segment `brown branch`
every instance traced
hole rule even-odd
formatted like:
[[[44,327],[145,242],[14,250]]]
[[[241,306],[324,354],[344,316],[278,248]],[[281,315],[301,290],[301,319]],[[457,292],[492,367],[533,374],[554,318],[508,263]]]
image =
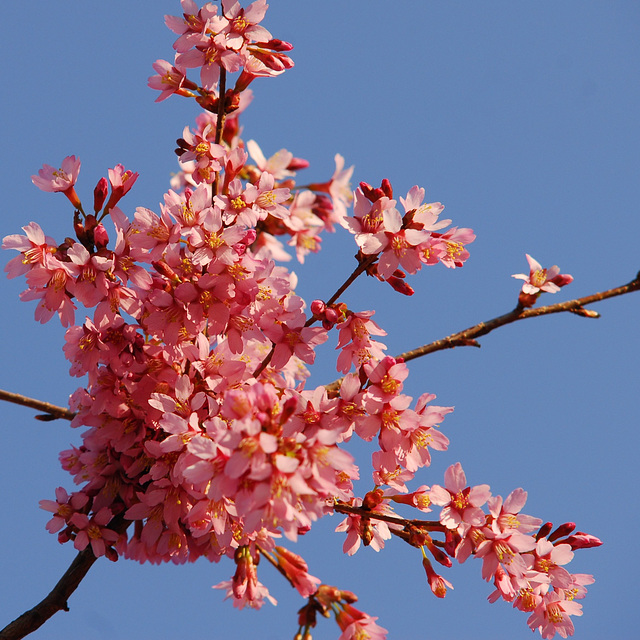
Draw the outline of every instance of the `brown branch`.
[[[459,346],[480,346],[475,339],[484,335],[502,326],[523,319],[564,312],[571,312],[578,315],[595,318],[600,317],[598,313],[585,309],[584,306],[610,298],[636,291],[640,289],[640,273],[635,279],[625,285],[581,298],[542,307],[524,309],[517,306],[513,311],[486,322],[482,322],[474,326],[439,340],[401,354],[396,358],[402,358],[407,361],[438,351]]]
[[[216,126],[215,137],[215,144],[221,144],[224,126],[226,99],[226,69],[221,66],[220,73],[218,99],[218,106]],[[213,203],[213,198],[218,194],[220,173],[216,172],[215,178],[212,187],[212,205]]]
[[[460,346],[469,346],[480,347],[477,338],[485,335],[502,326],[523,319],[564,312],[569,312],[583,317],[596,318],[601,316],[596,312],[583,307],[607,299],[640,290],[640,271],[633,280],[625,285],[580,298],[556,304],[535,308],[528,308],[516,307],[514,310],[486,322],[481,322],[467,329],[395,356],[396,360],[401,358],[406,362],[431,353]],[[327,391],[331,394],[339,391],[342,377],[326,386]]]
[[[46,413],[36,416],[37,420],[48,421],[58,419],[66,419],[71,421],[75,415],[75,413],[65,408],[54,405],[50,403],[41,401],[27,397],[23,395],[1,390],[0,391],[0,399],[5,401],[39,410]]]
[[[19,640],[41,627],[46,621],[59,611],[69,611],[68,600],[84,578],[97,558],[92,552],[91,545],[79,552],[67,570],[49,594],[39,603],[31,609],[27,611],[0,631],[0,640]],[[117,515],[110,523],[110,528],[122,535],[131,522]]]
[[[67,600],[79,585],[97,558],[92,552],[90,546],[79,553],[53,589],[41,602],[12,622],[0,631],[0,640],[18,640],[35,631],[57,612],[69,610]]]
[[[438,521],[434,521],[407,519],[396,516],[392,516],[380,513],[361,507],[357,507],[341,503],[336,503],[333,507],[334,511],[345,514],[355,515],[366,518],[378,520],[404,527],[408,525],[425,528],[434,531],[444,531],[445,527]]]

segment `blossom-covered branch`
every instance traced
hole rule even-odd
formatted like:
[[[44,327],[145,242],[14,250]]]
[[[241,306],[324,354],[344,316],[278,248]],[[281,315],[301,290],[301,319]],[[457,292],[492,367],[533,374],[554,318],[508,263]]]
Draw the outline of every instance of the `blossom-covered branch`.
[[[87,213],[76,190],[81,161],[72,155],[57,170],[47,164],[31,179],[42,191],[63,193],[73,206],[71,222],[75,236],[58,243],[34,221],[3,240],[3,247],[19,253],[5,267],[9,277],[25,276],[27,286],[20,299],[36,302],[35,317],[42,324],[57,316],[66,329],[64,350],[72,376],[85,379],[70,399],[70,411],[29,401],[12,393],[0,397],[46,411],[46,419],[63,416],[84,429],[81,444],[60,453],[60,462],[77,484],[72,494],[60,487],[39,505],[52,515],[45,528],[81,552],[83,571],[99,556],[176,564],[202,559],[234,563],[233,577],[217,585],[238,609],[277,603],[257,575],[261,557],[266,557],[308,602],[299,612],[297,639],[307,640],[318,616],[334,616],[344,639],[386,637],[386,631],[354,606],[355,594],[324,584],[309,573],[305,560],[275,542],[295,543],[323,517],[339,510],[348,516],[336,529],[346,534],[344,553],[354,554],[361,543],[379,551],[392,535],[419,549],[431,591],[442,598],[451,584],[435,572],[430,559],[447,567],[472,555],[483,559],[483,578],[494,581],[497,596],[532,614],[527,623],[547,638],[574,632],[570,617],[582,611],[568,600],[584,596],[592,578],[576,576],[563,569],[576,548],[599,545],[598,539],[563,525],[554,531],[537,518],[519,515],[527,494],[518,488],[505,500],[490,493],[488,485],[467,486],[460,462],[448,468],[443,485],[409,485],[450,442],[440,427],[454,407],[433,405],[436,395],[424,392],[415,400],[402,391],[409,372],[405,361],[430,352],[426,346],[397,358],[385,356],[384,329],[373,320],[374,310],[353,310],[340,298],[357,276],[367,273],[405,296],[414,293],[406,278],[426,267],[440,265],[452,270],[464,266],[476,234],[441,217],[443,204],[425,201],[425,189],[415,186],[397,200],[388,179],[375,188],[363,181],[353,193],[349,187],[352,171],[337,154],[335,172],[327,182],[299,186],[296,175],[310,164],[283,148],[267,159],[255,141],[243,139],[238,117],[251,103],[250,85],[256,78],[277,76],[293,66],[290,44],[273,37],[261,23],[267,9],[266,0],[257,0],[245,8],[234,0],[198,7],[193,0],[181,0],[183,15],[164,18],[176,36],[174,63],[158,60],[148,84],[160,92],[159,101],[173,95],[194,99],[203,110],[193,128],[185,127],[175,149],[180,167],[157,212],[140,206],[129,216],[119,206],[139,175],[117,164],[93,189],[93,212]],[[301,262],[321,248],[322,234],[342,227],[355,236],[357,267],[329,299],[307,303],[296,293],[297,275],[280,264],[291,259],[280,237]],[[476,338],[506,323],[544,313],[530,308],[543,292],[553,293],[573,279],[528,257],[530,273],[515,276],[525,281],[515,311],[444,340],[442,348],[477,343]],[[307,387],[317,347],[334,336],[337,347],[336,369],[346,376],[332,386]],[[355,489],[364,468],[348,450],[356,437],[375,444],[368,474],[376,487],[360,498]],[[396,508],[429,512],[440,506],[439,519],[430,521],[399,517]],[[67,588],[78,586],[75,576],[62,579],[55,610],[66,607]],[[555,309],[593,315],[579,304]],[[195,68],[197,80],[186,77]]]

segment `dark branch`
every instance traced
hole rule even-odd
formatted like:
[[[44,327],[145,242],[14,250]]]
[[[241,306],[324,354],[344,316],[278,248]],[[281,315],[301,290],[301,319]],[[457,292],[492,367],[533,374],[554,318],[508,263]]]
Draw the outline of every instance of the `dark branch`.
[[[48,421],[62,418],[63,419],[72,420],[75,414],[68,409],[45,402],[34,399],[18,394],[2,390],[0,390],[0,400],[2,400],[39,410],[45,412],[44,415],[35,416],[36,418],[44,421]]]
[[[401,358],[406,362],[437,351],[463,346],[481,347],[476,339],[485,335],[502,326],[519,320],[564,312],[568,312],[585,317],[594,318],[600,317],[597,312],[583,308],[586,306],[610,298],[640,290],[640,272],[634,280],[625,285],[587,296],[569,301],[536,308],[527,308],[517,307],[512,311],[488,321],[479,323],[469,328],[433,342],[395,356],[396,360]],[[342,379],[339,379],[326,386],[327,391],[331,394],[339,390]]]
[[[78,553],[75,559],[50,593],[38,604],[5,627],[0,633],[0,640],[17,640],[23,638],[37,629],[56,613],[62,610],[69,611],[67,600],[78,586],[96,560],[91,548],[87,547],[86,549]]]
[[[93,553],[89,545],[86,549],[80,551],[67,570],[49,594],[39,603],[31,609],[27,611],[0,631],[0,640],[19,640],[41,627],[46,621],[59,611],[69,611],[68,599],[82,581],[97,558]],[[120,516],[116,516],[110,523],[110,528],[122,535],[131,523]]]

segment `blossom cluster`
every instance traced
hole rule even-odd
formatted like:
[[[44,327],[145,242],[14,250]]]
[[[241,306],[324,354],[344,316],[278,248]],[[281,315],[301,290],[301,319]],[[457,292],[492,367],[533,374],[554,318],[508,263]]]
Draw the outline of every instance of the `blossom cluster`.
[[[384,331],[372,320],[373,310],[353,311],[336,296],[308,304],[296,294],[296,275],[278,263],[291,258],[278,238],[284,236],[300,262],[321,248],[321,232],[343,227],[355,235],[357,265],[348,283],[365,272],[404,294],[413,293],[405,278],[427,265],[463,266],[474,232],[439,219],[443,205],[424,202],[425,190],[415,186],[397,203],[387,179],[376,189],[362,182],[352,195],[349,185],[352,171],[337,154],[335,174],[326,182],[297,187],[297,173],[309,164],[283,148],[268,159],[254,140],[245,141],[237,119],[252,100],[248,85],[256,78],[278,75],[292,66],[289,44],[276,39],[260,24],[268,5],[258,0],[245,9],[232,0],[199,8],[192,0],[182,0],[183,17],[166,16],[166,24],[177,36],[174,63],[158,60],[149,83],[164,99],[173,94],[195,99],[203,109],[192,129],[185,127],[175,149],[181,166],[157,212],[139,206],[129,218],[119,206],[139,175],[117,164],[93,190],[93,210],[87,213],[76,191],[81,161],[67,156],[58,170],[46,164],[32,180],[43,191],[64,193],[73,206],[74,238],[58,244],[34,221],[4,239],[3,247],[19,251],[6,267],[9,278],[24,275],[28,285],[20,298],[37,301],[35,319],[44,323],[57,315],[66,329],[64,350],[72,375],[88,379],[70,398],[74,427],[85,427],[81,445],[62,452],[59,460],[80,488],[71,494],[61,488],[40,506],[53,514],[46,528],[80,550],[90,547],[95,555],[157,563],[232,558],[237,568],[232,579],[219,585],[239,608],[275,602],[256,574],[261,555],[271,559],[310,603],[301,613],[301,635],[315,625],[315,614],[334,610],[343,638],[384,637],[385,631],[352,605],[356,598],[309,575],[305,561],[275,542],[283,536],[293,542],[339,505],[355,510],[337,529],[347,533],[344,551],[352,555],[362,542],[379,550],[394,532],[446,565],[446,556],[430,535],[394,525],[394,502],[429,512],[434,504],[444,508],[433,530],[446,536],[446,552],[462,561],[472,554],[484,559],[483,577],[494,580],[497,595],[532,613],[531,626],[564,634],[572,630],[564,615],[578,615],[579,605],[570,605],[569,593],[582,598],[588,579],[559,569],[578,542],[553,543],[552,536],[524,544],[524,533],[532,531],[533,519],[518,515],[523,493],[513,493],[505,502],[489,497],[488,488],[467,489],[460,466],[449,471],[444,487],[408,489],[418,470],[431,464],[431,450],[445,451],[450,443],[439,427],[452,408],[433,405],[434,395],[425,393],[415,401],[402,390],[409,371],[402,359],[385,356]],[[338,371],[345,375],[338,385],[305,387],[318,347],[335,331]],[[353,437],[377,444],[372,459],[374,491],[359,499],[353,489],[361,471],[346,446]],[[438,596],[446,582],[427,567],[431,587]],[[199,69],[199,84],[187,78],[188,69]],[[225,90],[230,73],[237,73],[234,88]],[[76,322],[78,304],[83,305],[84,321]],[[488,517],[478,508],[489,503]]]
[[[594,536],[574,531],[576,524],[566,523],[553,530],[552,524],[522,513],[528,494],[522,489],[513,490],[507,498],[492,496],[488,485],[468,486],[461,464],[457,463],[447,468],[444,485],[422,486],[414,492],[402,495],[392,490],[386,492],[376,489],[365,497],[365,510],[349,516],[338,526],[337,531],[346,531],[345,552],[354,554],[362,540],[378,552],[393,533],[405,538],[409,544],[421,548],[429,586],[436,597],[443,598],[452,584],[434,570],[431,559],[446,567],[452,567],[451,557],[462,563],[472,556],[482,559],[482,578],[496,587],[488,598],[491,603],[502,598],[521,611],[529,613],[528,623],[532,630],[539,630],[543,638],[551,638],[557,633],[563,637],[573,634],[574,628],[571,616],[582,616],[582,606],[574,600],[585,598],[587,586],[595,581],[591,575],[569,573],[564,566],[572,560],[575,549],[599,546],[602,542]],[[407,522],[396,517],[392,506],[392,502],[407,504],[428,513],[433,506],[441,507],[438,521],[407,527]],[[444,540],[438,543],[432,536],[435,531],[444,534]]]

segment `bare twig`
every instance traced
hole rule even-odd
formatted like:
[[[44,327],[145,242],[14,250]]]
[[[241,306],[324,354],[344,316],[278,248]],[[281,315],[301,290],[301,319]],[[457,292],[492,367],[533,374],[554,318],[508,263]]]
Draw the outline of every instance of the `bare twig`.
[[[0,390],[0,399],[5,401],[39,410],[45,412],[44,415],[35,416],[38,420],[48,421],[58,419],[63,419],[72,420],[75,415],[75,413],[65,408],[54,405],[50,403],[41,401],[27,397],[23,395],[2,390]]]
[[[640,290],[640,272],[634,280],[625,285],[580,298],[568,301],[536,308],[527,308],[517,307],[509,312],[486,322],[481,322],[467,329],[395,356],[396,360],[401,358],[406,362],[437,351],[463,346],[481,347],[477,339],[504,325],[523,319],[564,312],[569,312],[583,317],[596,318],[601,316],[596,312],[583,307],[610,298]],[[342,378],[326,386],[328,393],[335,393],[339,390]]]

